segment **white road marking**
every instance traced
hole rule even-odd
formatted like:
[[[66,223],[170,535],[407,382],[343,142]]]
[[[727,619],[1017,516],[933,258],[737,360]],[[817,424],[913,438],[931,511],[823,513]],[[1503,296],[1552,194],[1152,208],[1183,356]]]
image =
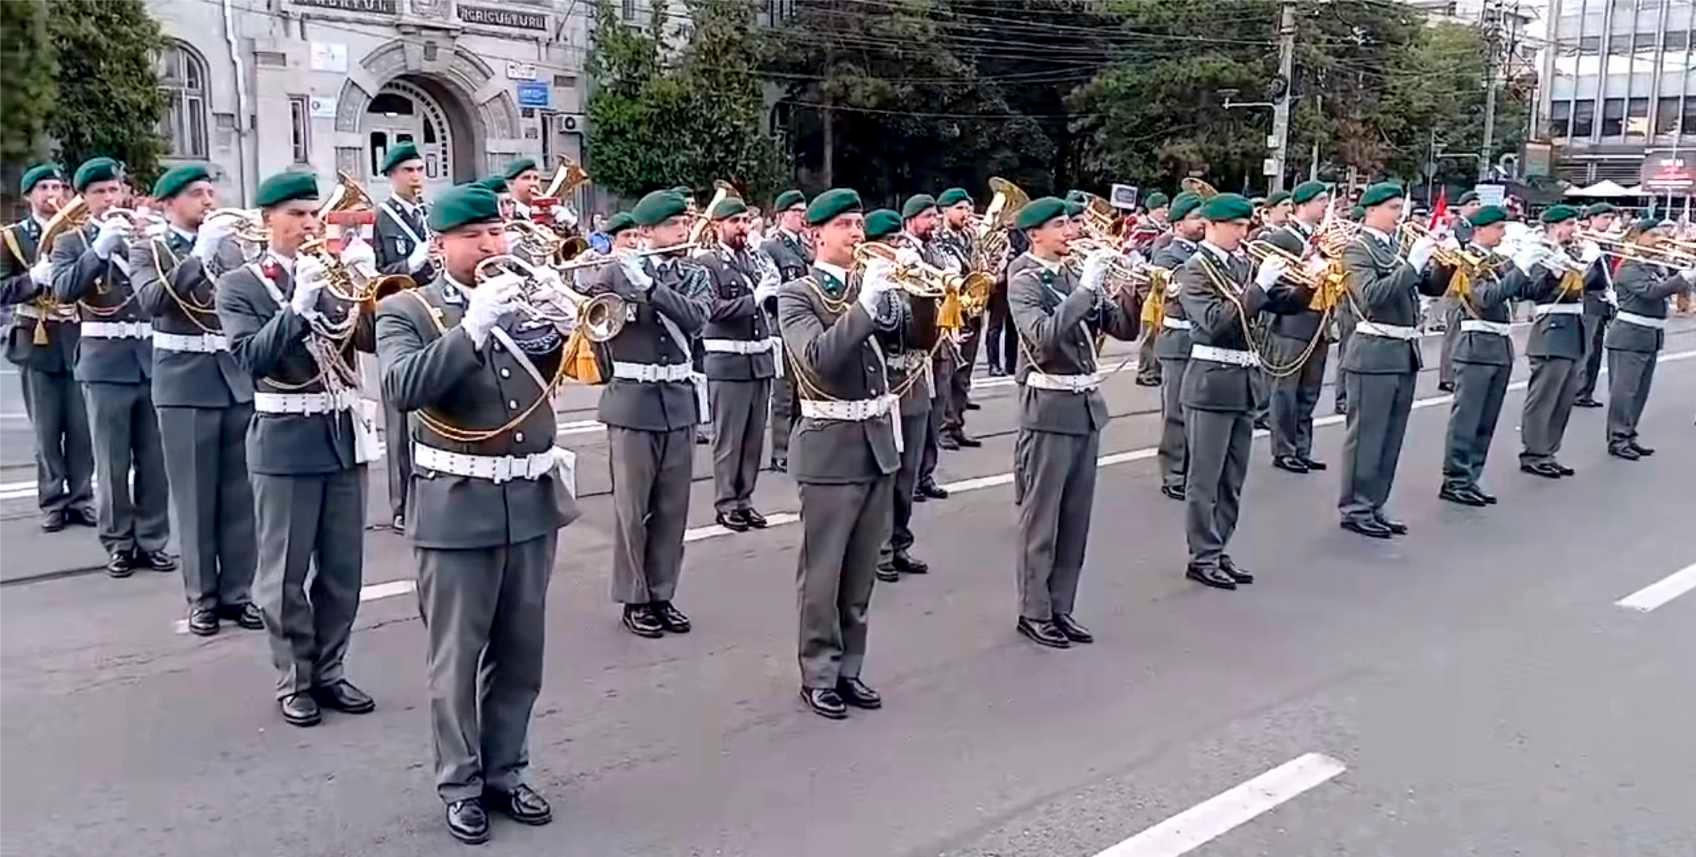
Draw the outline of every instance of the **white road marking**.
[[[1236,786],[1161,822],[1100,853],[1095,857],[1176,857],[1187,853],[1344,772],[1347,768],[1342,762],[1320,753],[1308,753]]]
[[[1696,588],[1696,564],[1693,564],[1615,602],[1616,606],[1641,612],[1649,612]]]
[[[408,594],[416,591],[416,581],[411,578],[367,585],[361,588],[359,601],[365,602]],[[177,634],[189,634],[187,619],[174,622],[174,629]]]
[[[700,541],[709,538],[735,534],[734,532],[719,525],[714,524],[706,526],[693,528],[685,531],[684,542]],[[784,512],[767,516],[768,526],[778,526],[800,521],[799,514]]]

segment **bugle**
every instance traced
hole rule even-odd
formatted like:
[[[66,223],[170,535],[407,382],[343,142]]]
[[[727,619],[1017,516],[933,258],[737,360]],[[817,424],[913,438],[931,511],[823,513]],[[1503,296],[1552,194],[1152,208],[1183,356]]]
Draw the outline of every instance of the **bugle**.
[[[539,268],[514,255],[506,254],[483,259],[474,270],[474,277],[479,284],[503,273],[517,274],[522,284],[517,299],[518,311],[531,320],[549,323],[579,333],[591,342],[605,342],[617,336],[624,326],[627,316],[627,304],[621,296],[610,292],[588,297],[562,284],[554,285],[543,280]]]

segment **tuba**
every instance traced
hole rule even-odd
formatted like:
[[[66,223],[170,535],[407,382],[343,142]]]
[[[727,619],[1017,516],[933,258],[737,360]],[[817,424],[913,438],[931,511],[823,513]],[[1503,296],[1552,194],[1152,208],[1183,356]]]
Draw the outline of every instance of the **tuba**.
[[[1010,256],[1010,241],[1007,233],[1012,227],[1019,209],[1029,202],[1029,196],[1014,183],[999,177],[992,177],[987,181],[993,194],[990,203],[977,223],[975,250],[971,266],[974,271],[984,273],[992,279],[1006,266]]]
[[[715,190],[707,205],[703,208],[698,210],[697,219],[689,235],[689,242],[705,247],[713,247],[719,243],[716,228],[712,222],[711,213],[719,204],[727,199],[742,199],[740,193],[730,182],[723,180],[717,180],[713,182]]]

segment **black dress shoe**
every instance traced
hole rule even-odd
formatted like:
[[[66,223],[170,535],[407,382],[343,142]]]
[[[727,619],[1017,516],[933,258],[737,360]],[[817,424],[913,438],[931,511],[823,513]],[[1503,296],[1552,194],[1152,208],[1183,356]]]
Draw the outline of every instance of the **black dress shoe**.
[[[1443,500],[1467,506],[1480,507],[1487,505],[1483,498],[1472,494],[1463,488],[1453,488],[1445,486],[1439,490],[1438,497]]]
[[[847,718],[847,708],[837,691],[832,688],[807,688],[803,687],[800,692],[801,699],[814,713],[827,719],[840,720]]]
[[[1055,613],[1053,617],[1052,625],[1071,643],[1089,644],[1094,642],[1093,634],[1086,628],[1074,620],[1070,614],[1063,614]]]
[[[963,408],[968,411],[974,411],[981,410],[982,406],[975,402],[968,401]]]
[[[946,499],[950,496],[948,491],[940,486],[932,480],[927,480],[919,486],[916,493],[919,495],[936,499]]]
[[[1488,505],[1494,505],[1498,503],[1498,498],[1494,495],[1487,492],[1477,486],[1471,486],[1470,492],[1481,499]]]
[[[109,577],[117,579],[127,578],[132,575],[135,569],[135,559],[129,550],[120,549],[111,552],[106,568]]]
[[[198,636],[211,636],[218,633],[220,626],[218,616],[214,610],[203,608],[197,608],[192,610],[187,622],[188,628],[191,633]]]
[[[983,442],[968,436],[962,431],[958,431],[953,434],[953,439],[958,446],[962,448],[978,448],[983,446]]]
[[[1391,530],[1374,520],[1368,519],[1344,518],[1340,523],[1341,528],[1370,538],[1387,539],[1392,535]]]
[[[1620,447],[1610,447],[1608,451],[1610,455],[1628,460],[1638,460],[1642,457],[1640,453],[1628,446],[1622,446]]]
[[[1237,589],[1237,583],[1221,568],[1205,568],[1190,564],[1186,570],[1186,577],[1210,587],[1227,590],[1233,590]]]
[[[66,527],[66,520],[64,512],[60,510],[53,510],[42,513],[40,525],[42,530],[46,532],[60,532]]]
[[[99,523],[97,513],[91,507],[74,507],[67,510],[65,517],[67,523],[90,527],[98,527]]]
[[[1541,462],[1535,463],[1521,463],[1520,470],[1523,472],[1549,479],[1559,479],[1561,475],[1560,471],[1553,466],[1549,464]]]
[[[1303,457],[1301,462],[1311,471],[1324,471],[1328,469],[1328,465],[1324,462],[1318,461],[1308,457]]]
[[[284,720],[291,725],[299,727],[308,727],[316,725],[321,721],[320,707],[311,694],[302,692],[289,695],[279,700],[279,706]]]
[[[763,529],[767,527],[769,522],[761,513],[751,508],[741,510],[743,520],[753,529]]]
[[[453,802],[447,805],[445,817],[449,832],[455,839],[467,844],[481,844],[489,841],[490,833],[487,815],[480,801],[476,799],[468,799]]]
[[[1182,502],[1186,500],[1186,494],[1184,488],[1173,486],[1163,485],[1160,490],[1163,495],[1170,499]]]
[[[881,708],[883,703],[880,694],[867,685],[857,677],[853,678],[839,678],[835,691],[843,703],[862,709],[873,710]]]
[[[1575,475],[1575,469],[1568,467],[1557,462],[1553,462],[1551,466],[1555,469],[1560,476],[1567,477]]]
[[[664,632],[663,626],[648,604],[630,604],[625,606],[622,618],[623,625],[635,635],[646,638],[658,638],[663,636]]]
[[[1270,425],[1269,418],[1263,416],[1259,416],[1254,420],[1253,427],[1255,431],[1270,431]]]
[[[1405,523],[1386,518],[1381,514],[1375,513],[1375,521],[1381,526],[1390,531],[1391,534],[1396,536],[1405,535],[1410,531]]]
[[[1139,376],[1134,380],[1138,386],[1149,387],[1157,387],[1161,385],[1161,379],[1157,378],[1147,378]]]
[[[992,364],[993,365],[988,366],[987,373],[988,377],[1002,377],[1005,373],[1000,367]]]
[[[1455,391],[1455,386],[1453,382],[1439,382],[1437,389],[1442,392],[1447,393],[1451,393]]]
[[[249,602],[241,605],[219,607],[217,612],[220,618],[228,619],[236,623],[239,627],[249,630],[264,630],[262,614],[254,603]]]
[[[695,437],[695,443],[698,445],[707,445],[711,443],[711,439],[705,432],[697,430]]]
[[[348,714],[364,714],[373,711],[375,707],[374,698],[344,679],[331,684],[312,688],[312,696],[322,707]]]
[[[945,450],[954,451],[959,449],[960,447],[953,435],[949,433],[944,433],[939,436],[938,443],[939,448]]]
[[[787,457],[775,457],[771,460],[770,467],[774,472],[787,473]]]
[[[1573,404],[1574,407],[1587,408],[1599,408],[1603,407],[1603,403],[1592,398],[1587,397],[1576,399]]]
[[[911,574],[927,574],[929,570],[928,564],[912,556],[907,550],[899,549],[893,552],[891,563],[894,569],[902,573]]]
[[[396,533],[403,534],[406,532],[406,523],[403,515],[395,515],[392,520],[392,528]]]
[[[1273,466],[1279,469],[1298,474],[1305,474],[1309,472],[1309,468],[1303,460],[1294,456],[1276,456],[1273,460]]]
[[[891,562],[885,561],[878,564],[874,571],[874,575],[877,580],[887,583],[894,583],[900,581],[900,576]]]
[[[1333,409],[1335,415],[1346,415],[1347,411],[1347,404],[1344,402],[1336,402]]]
[[[740,510],[732,510],[728,512],[719,512],[715,514],[715,522],[726,529],[735,532],[746,532],[750,527],[749,523],[743,516]]]
[[[546,825],[552,821],[551,807],[546,799],[529,786],[521,784],[508,791],[486,788],[483,797],[483,803],[492,809],[503,814],[520,823],[535,826]]]
[[[1070,648],[1070,640],[1050,621],[1035,621],[1022,617],[1018,621],[1016,626],[1019,633],[1042,646],[1061,649]]]
[[[159,572],[168,572],[176,570],[178,566],[176,558],[163,551],[145,551],[137,550],[133,552],[134,563],[137,567]]]
[[[689,618],[668,601],[660,601],[650,605],[651,611],[664,630],[668,632],[682,634],[689,633],[693,627]]]
[[[1252,573],[1236,565],[1231,557],[1223,556],[1220,562],[1221,570],[1235,582],[1240,585],[1254,584],[1255,579]]]
[[[1634,440],[1629,442],[1629,447],[1641,456],[1647,457],[1655,453],[1655,449],[1641,445]]]

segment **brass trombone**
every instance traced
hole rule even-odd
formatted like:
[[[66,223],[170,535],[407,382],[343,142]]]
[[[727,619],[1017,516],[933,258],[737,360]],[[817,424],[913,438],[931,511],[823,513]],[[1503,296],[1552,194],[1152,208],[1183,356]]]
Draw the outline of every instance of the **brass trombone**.
[[[1627,239],[1624,235],[1598,232],[1589,230],[1579,230],[1575,235],[1576,240],[1593,242],[1599,246],[1604,254],[1627,260],[1678,268],[1696,267],[1696,244],[1663,238],[1650,245]]]

